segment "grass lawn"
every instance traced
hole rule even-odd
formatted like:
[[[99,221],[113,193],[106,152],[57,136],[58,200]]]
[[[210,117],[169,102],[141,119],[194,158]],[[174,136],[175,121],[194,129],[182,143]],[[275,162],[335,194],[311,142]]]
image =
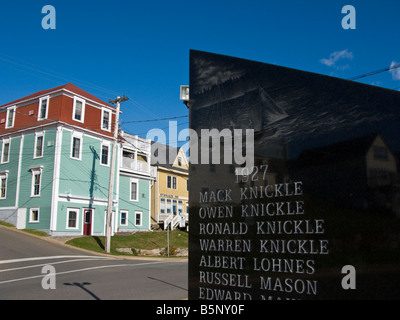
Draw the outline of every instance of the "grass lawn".
[[[159,248],[167,248],[167,231],[155,231],[151,232],[138,232],[131,235],[123,235],[113,236],[111,239],[111,243],[110,254],[123,255],[123,253],[117,252],[115,248],[126,248],[147,249],[149,250]],[[105,236],[86,236],[84,237],[76,238],[68,241],[67,244],[92,251],[104,253],[105,243]],[[186,231],[174,230],[169,232],[169,241],[170,247],[179,248],[188,248],[188,234]]]
[[[49,235],[48,234],[44,232],[39,230],[24,229],[20,230],[22,231],[39,236],[45,237]],[[15,228],[15,226],[9,223],[2,221],[0,221],[0,225],[11,228]]]
[[[7,227],[13,227],[15,226],[11,224],[3,221],[0,221],[0,225]]]

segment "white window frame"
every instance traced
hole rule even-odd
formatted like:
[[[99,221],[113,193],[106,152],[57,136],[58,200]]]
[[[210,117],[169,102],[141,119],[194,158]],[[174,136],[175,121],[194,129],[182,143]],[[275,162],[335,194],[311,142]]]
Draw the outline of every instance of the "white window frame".
[[[182,200],[178,200],[177,203],[177,212],[178,214],[182,214],[183,212],[183,202]]]
[[[173,199],[175,200],[172,200],[172,213],[173,215],[177,215],[178,211],[178,205],[177,207],[178,203],[177,200]]]
[[[34,151],[34,155],[33,158],[35,159],[39,158],[43,158],[44,148],[44,132],[36,132],[35,135]],[[41,137],[42,137],[42,144],[41,155],[37,155],[37,146],[38,138]]]
[[[110,154],[111,144],[108,142],[102,142],[101,144],[100,161],[100,165],[109,167],[110,165]],[[108,148],[107,159],[107,163],[103,163],[102,161],[103,153],[103,147],[107,147]]]
[[[8,137],[7,139],[3,139],[2,142],[1,158],[1,162],[2,164],[7,163],[8,163],[10,158],[10,153],[11,141]],[[8,144],[8,148],[7,161],[4,160],[4,148],[5,144]]]
[[[48,112],[50,96],[46,96],[41,98],[40,97],[39,102],[38,113],[37,120],[40,121],[48,118]],[[46,101],[46,108],[45,117],[41,117],[41,113],[42,103],[45,99]]]
[[[135,226],[139,227],[143,226],[143,212],[141,211],[135,211]],[[141,216],[140,217],[140,224],[137,224],[137,215]]]
[[[137,179],[131,178],[130,181],[130,192],[129,197],[130,201],[138,202],[139,200],[139,180]],[[136,199],[132,199],[132,183],[136,183]]]
[[[128,226],[128,221],[129,211],[127,210],[120,210],[120,218],[119,220],[120,226]],[[123,225],[122,220],[122,214],[125,214],[126,215],[125,219],[125,223]]]
[[[29,223],[39,223],[40,221],[40,208],[38,207],[32,207],[34,208],[30,208],[29,213]],[[33,211],[38,211],[38,215],[37,220],[33,220]]]
[[[160,214],[165,214],[166,212],[166,200],[165,198],[161,198],[160,201]]]
[[[71,136],[71,148],[70,157],[71,159],[80,160],[82,159],[82,148],[83,134],[81,133],[73,132]],[[74,157],[73,155],[74,151],[74,138],[78,139],[80,140],[79,147],[79,155],[78,157]]]
[[[80,209],[78,208],[67,208],[66,223],[66,229],[71,230],[77,230],[79,229],[79,225],[80,217],[79,219],[80,213]],[[69,227],[69,223],[70,213],[72,212],[76,212],[76,226],[74,227]]]
[[[102,108],[101,123],[101,129],[105,131],[111,132],[112,115],[112,114],[111,110],[105,109],[107,108]],[[108,127],[106,129],[103,125],[103,121],[105,112],[107,112],[109,115]]]
[[[170,199],[166,199],[166,214],[168,214],[168,215],[172,213],[172,200]]]
[[[5,125],[5,129],[13,128],[15,123],[16,106],[12,106],[7,108],[6,118]],[[13,123],[9,124],[9,114],[12,109],[13,113],[12,122]]]
[[[41,193],[41,188],[43,175],[42,172],[42,168],[41,166],[39,167],[30,168],[31,172],[32,172],[31,189],[31,197],[40,197]],[[35,175],[38,175],[36,174],[40,174],[39,187],[39,193],[37,194],[35,194]]]
[[[85,113],[85,100],[82,99],[77,97],[74,97],[73,107],[72,120],[82,123],[84,123]],[[81,118],[80,120],[75,118],[76,108],[76,102],[78,101],[82,103],[82,107]]]
[[[8,170],[0,172],[0,199],[6,199],[7,197],[7,192],[8,176]],[[5,192],[4,198],[1,194],[1,189],[2,181],[5,180],[5,190],[4,194]]]

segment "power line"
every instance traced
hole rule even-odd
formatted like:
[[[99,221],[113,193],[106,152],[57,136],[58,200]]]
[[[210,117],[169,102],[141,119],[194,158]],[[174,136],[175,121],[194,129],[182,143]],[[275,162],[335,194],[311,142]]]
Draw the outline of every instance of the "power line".
[[[183,118],[187,118],[188,116],[189,115],[184,115],[182,116],[178,116],[166,118],[150,119],[145,120],[129,121],[122,121],[121,124],[130,123],[135,123],[150,122],[161,121],[174,119]]]
[[[387,68],[382,69],[375,71],[364,74],[354,77],[347,79],[350,80],[355,80],[360,79],[365,77],[370,76],[381,73],[388,71],[393,69],[400,68],[400,64],[396,64],[398,65],[391,66]]]
[[[51,70],[11,56],[0,52],[0,61],[4,62],[6,67],[12,68],[12,69],[29,74],[33,76],[37,77],[60,84],[64,84],[63,82],[57,81],[53,79],[44,77],[39,75],[38,73],[54,78],[61,79],[68,82],[72,82],[77,84],[81,86],[87,87],[100,92],[104,93],[108,95],[113,95],[117,96],[120,94],[117,92],[97,85],[90,82],[81,80],[62,73]],[[133,100],[129,100],[128,102],[132,103],[143,111],[149,114],[156,116],[158,116],[149,109],[138,102]],[[27,72],[26,70],[18,69],[19,68],[24,68],[32,71],[36,73]],[[100,94],[96,94],[96,96],[106,98],[110,98]],[[18,67],[18,68],[11,66],[13,65]]]
[[[140,135],[146,134],[149,132],[133,133],[128,131],[124,129],[123,131],[129,134],[139,136],[140,138]],[[188,124],[190,122],[183,122],[185,123],[181,123],[177,125],[177,127],[180,126]],[[169,125],[168,127],[158,128],[161,130],[169,129]],[[177,142],[181,141],[179,140],[175,141]],[[138,140],[140,139],[135,139],[137,140]],[[136,138],[132,138],[134,139]]]
[[[7,63],[11,64],[40,73],[45,75],[64,80],[65,81],[72,82],[70,81],[76,82],[93,89],[101,91],[108,94],[117,94],[116,92],[96,85],[64,74],[43,68],[28,62],[20,60],[22,63],[9,60],[11,59],[18,60],[10,56],[6,56],[10,59],[6,59],[0,56],[0,60]],[[46,79],[49,80],[51,79]],[[55,80],[50,80],[53,81]]]

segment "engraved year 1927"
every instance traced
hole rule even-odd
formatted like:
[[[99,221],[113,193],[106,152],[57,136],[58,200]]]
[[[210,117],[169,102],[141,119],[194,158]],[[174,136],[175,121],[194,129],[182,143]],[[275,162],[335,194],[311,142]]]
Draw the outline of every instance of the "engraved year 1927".
[[[255,166],[250,167],[250,169],[246,167],[236,169],[236,183],[245,183],[251,181],[258,181],[261,177],[262,174],[262,180],[267,180],[267,176],[268,166],[266,163],[265,165]]]

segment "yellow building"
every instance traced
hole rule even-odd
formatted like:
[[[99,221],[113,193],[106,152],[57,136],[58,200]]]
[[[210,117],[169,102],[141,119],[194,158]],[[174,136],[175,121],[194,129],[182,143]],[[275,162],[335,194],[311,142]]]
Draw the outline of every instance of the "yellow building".
[[[152,186],[151,193],[151,212],[152,224],[162,225],[165,229],[167,225],[171,224],[171,229],[178,227],[187,227],[188,221],[189,191],[188,193],[189,164],[186,156],[182,149],[164,145],[157,142],[152,142],[151,163],[156,169],[155,176],[155,180]]]

